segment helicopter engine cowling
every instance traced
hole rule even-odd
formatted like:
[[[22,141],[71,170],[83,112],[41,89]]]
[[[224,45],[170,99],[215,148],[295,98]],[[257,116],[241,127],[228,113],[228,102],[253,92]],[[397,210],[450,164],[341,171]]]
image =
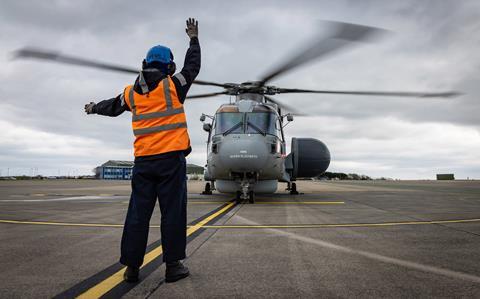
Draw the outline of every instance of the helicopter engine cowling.
[[[312,138],[292,138],[291,153],[286,158],[285,163],[285,167],[289,174],[291,180],[295,180],[298,178],[308,178],[317,176],[322,174],[327,170],[330,163],[330,153],[326,145],[319,140]]]

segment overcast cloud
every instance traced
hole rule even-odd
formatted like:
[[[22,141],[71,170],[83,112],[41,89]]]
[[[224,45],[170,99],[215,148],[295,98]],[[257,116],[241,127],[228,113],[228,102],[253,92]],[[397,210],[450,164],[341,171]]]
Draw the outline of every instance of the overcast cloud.
[[[115,96],[135,80],[134,76],[36,61],[11,61],[11,51],[26,46],[57,50],[67,54],[138,67],[147,50],[156,43],[172,47],[178,67],[182,66],[188,40],[184,31],[185,19],[192,16],[199,20],[202,51],[202,68],[199,79],[223,82],[240,82],[256,79],[324,29],[318,20],[335,20],[385,28],[393,33],[375,44],[361,45],[325,60],[305,66],[274,81],[275,85],[294,88],[421,91],[459,90],[467,94],[452,100],[435,100],[325,95],[277,95],[278,100],[305,109],[315,116],[295,119],[287,128],[286,137],[311,137],[320,139],[328,145],[332,155],[331,171],[356,172],[378,177],[409,178],[433,178],[437,172],[454,172],[458,178],[480,178],[480,81],[480,1],[470,1],[190,1],[10,1],[0,2],[0,127],[0,175],[41,173],[47,175],[68,174],[91,174],[91,169],[109,159],[132,160],[132,136],[129,113],[116,118],[84,115],[83,105],[91,100],[98,101]],[[190,101],[185,105],[194,152],[189,157],[189,163],[205,165],[205,134],[198,119],[201,113],[213,114],[220,103],[228,101],[228,97]],[[190,94],[218,90],[214,88],[193,86]]]

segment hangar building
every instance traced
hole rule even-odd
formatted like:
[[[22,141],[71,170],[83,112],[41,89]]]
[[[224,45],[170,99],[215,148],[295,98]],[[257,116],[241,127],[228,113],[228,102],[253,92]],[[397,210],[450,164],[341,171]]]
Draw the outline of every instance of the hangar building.
[[[132,175],[132,171],[134,163],[133,161],[128,161],[110,160],[95,168],[95,178],[99,179],[110,180],[130,180]],[[204,169],[203,167],[192,164],[187,164],[187,175],[203,175]]]
[[[133,166],[135,164],[131,161],[110,160],[95,168],[95,176],[97,179],[114,180],[127,180],[131,179]]]

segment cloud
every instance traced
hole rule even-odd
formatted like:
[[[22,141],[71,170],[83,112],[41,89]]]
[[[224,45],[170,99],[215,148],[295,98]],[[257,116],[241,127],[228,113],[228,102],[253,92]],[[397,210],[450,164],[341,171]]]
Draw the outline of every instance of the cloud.
[[[27,45],[57,50],[67,54],[138,67],[147,49],[156,43],[170,45],[180,68],[189,42],[183,30],[185,18],[192,16],[199,18],[202,50],[202,68],[199,79],[223,82],[242,82],[256,79],[294,52],[304,43],[323,30],[319,19],[344,21],[386,28],[394,33],[376,44],[362,45],[320,62],[303,67],[272,82],[276,86],[318,89],[433,91],[456,89],[467,94],[453,100],[438,100],[320,95],[278,95],[277,100],[287,103],[301,103],[301,107],[317,116],[297,120],[287,128],[287,136],[310,136],[324,140],[332,151],[332,169],[373,175],[408,178],[430,177],[438,170],[451,170],[464,176],[479,177],[478,132],[480,128],[479,75],[480,51],[480,3],[476,1],[406,1],[396,2],[374,1],[244,1],[234,4],[223,1],[143,1],[134,5],[129,1],[20,1],[6,0],[0,4],[0,73],[1,87],[0,118],[4,126],[24,137],[23,141],[5,133],[0,134],[0,168],[83,169],[88,173],[91,168],[109,159],[131,159],[133,137],[128,113],[116,118],[85,116],[82,105],[92,100],[97,101],[115,96],[134,80],[134,76],[32,61],[10,61],[11,51]],[[194,150],[189,160],[202,166],[205,162],[205,135],[198,120],[202,112],[212,115],[220,104],[228,101],[227,96],[188,102],[186,106],[190,133]],[[214,88],[193,86],[190,94],[218,90]]]
[[[287,136],[315,137],[326,143],[330,150],[332,156],[331,171],[354,172],[364,173],[376,177],[392,177],[392,173],[402,178],[434,178],[436,173],[456,173],[458,178],[475,177],[480,170],[480,161],[477,156],[480,151],[480,132],[474,128],[452,124],[434,123],[413,123],[392,117],[379,117],[366,120],[352,119],[344,119],[336,117],[316,118],[316,125],[311,127],[306,136],[303,128],[312,123],[311,119],[296,118],[287,132]]]

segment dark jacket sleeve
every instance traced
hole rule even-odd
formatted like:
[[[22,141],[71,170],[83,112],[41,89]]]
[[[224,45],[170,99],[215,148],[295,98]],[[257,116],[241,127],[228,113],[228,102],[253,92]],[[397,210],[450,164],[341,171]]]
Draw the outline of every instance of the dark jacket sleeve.
[[[184,65],[181,71],[173,76],[172,79],[175,85],[179,99],[183,103],[185,100],[186,95],[194,80],[197,76],[200,70],[201,64],[201,53],[200,46],[198,38],[195,37],[190,40],[190,46],[186,54],[185,58]]]
[[[96,114],[114,117],[120,115],[124,112],[130,110],[127,104],[124,102],[122,94],[121,94],[117,96],[117,97],[106,100],[104,100],[96,104],[94,111]]]

